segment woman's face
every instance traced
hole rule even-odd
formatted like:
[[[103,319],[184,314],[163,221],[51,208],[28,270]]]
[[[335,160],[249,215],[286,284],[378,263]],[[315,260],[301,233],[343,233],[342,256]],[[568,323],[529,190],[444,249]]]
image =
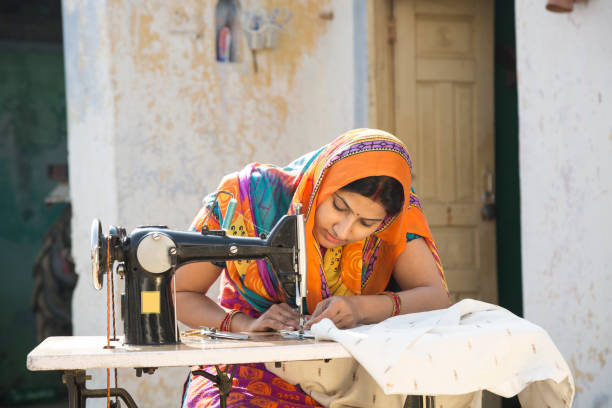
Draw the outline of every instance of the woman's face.
[[[315,215],[314,230],[314,235],[319,244],[323,247],[329,249],[345,245],[349,243],[359,241],[374,233],[386,216],[386,211],[381,204],[357,193],[343,190],[338,190],[323,201],[318,207]]]

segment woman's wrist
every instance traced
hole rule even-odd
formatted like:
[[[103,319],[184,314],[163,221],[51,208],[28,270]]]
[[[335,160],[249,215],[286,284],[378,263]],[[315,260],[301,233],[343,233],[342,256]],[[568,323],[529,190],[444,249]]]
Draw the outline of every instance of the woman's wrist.
[[[249,328],[251,324],[255,319],[251,317],[246,314],[241,312],[236,314],[231,321],[229,329],[230,331],[238,333],[239,332],[245,332],[249,331]]]
[[[232,331],[231,329],[233,320],[238,314],[242,314],[242,312],[236,309],[235,309],[226,313],[224,317],[219,326],[219,330],[228,332]]]
[[[397,293],[389,291],[383,291],[378,294],[378,295],[382,295],[387,297],[391,300],[392,304],[392,308],[391,317],[398,316],[401,312],[401,299]]]

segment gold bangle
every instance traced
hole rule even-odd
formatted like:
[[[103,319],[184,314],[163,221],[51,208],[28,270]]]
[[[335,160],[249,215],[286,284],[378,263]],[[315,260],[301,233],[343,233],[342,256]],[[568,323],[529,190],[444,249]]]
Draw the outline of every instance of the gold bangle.
[[[230,332],[231,330],[231,322],[235,315],[242,312],[236,309],[234,309],[229,312],[226,315],[221,324],[220,329],[221,331],[225,331]]]
[[[391,317],[399,315],[401,310],[401,299],[396,293],[388,291],[384,291],[379,293],[379,295],[384,295],[390,297],[392,301],[393,305],[392,313]]]
[[[231,324],[234,317],[236,314],[243,313],[236,309],[235,309],[230,312],[230,316],[228,320],[227,327],[227,331],[231,331]]]

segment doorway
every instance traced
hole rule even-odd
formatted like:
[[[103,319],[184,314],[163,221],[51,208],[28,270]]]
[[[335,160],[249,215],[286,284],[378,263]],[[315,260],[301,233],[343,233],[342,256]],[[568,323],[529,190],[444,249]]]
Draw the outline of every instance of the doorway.
[[[520,250],[520,203],[518,153],[518,123],[514,21],[514,1],[490,0],[475,1],[467,0],[388,0],[369,2],[370,108],[370,126],[391,131],[406,142],[415,162],[413,179],[441,254],[453,300],[470,297],[501,305],[522,317],[521,255]],[[503,408],[519,407],[517,398],[500,400]],[[483,219],[483,206],[493,203],[494,217]],[[499,399],[487,400],[484,406],[499,406]]]

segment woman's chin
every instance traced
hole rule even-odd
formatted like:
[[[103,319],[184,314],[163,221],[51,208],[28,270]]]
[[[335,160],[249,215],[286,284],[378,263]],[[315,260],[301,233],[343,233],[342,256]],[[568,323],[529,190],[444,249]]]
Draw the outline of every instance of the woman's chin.
[[[326,249],[333,249],[339,246],[340,245],[333,245],[329,243],[325,242],[321,242],[320,245],[322,247]]]

